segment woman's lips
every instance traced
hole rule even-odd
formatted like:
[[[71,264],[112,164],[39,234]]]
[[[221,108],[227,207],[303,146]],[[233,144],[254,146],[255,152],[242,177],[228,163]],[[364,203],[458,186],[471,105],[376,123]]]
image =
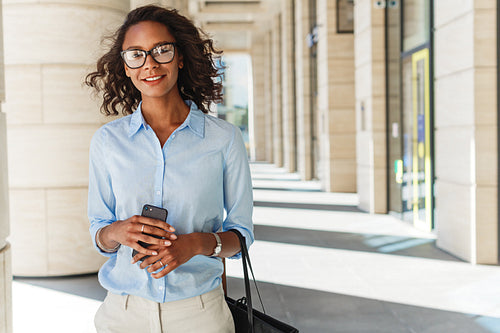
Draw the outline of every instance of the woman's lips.
[[[155,76],[151,76],[144,79],[142,80],[146,83],[152,85],[150,84],[155,84],[160,82],[165,76],[163,75],[157,75]]]

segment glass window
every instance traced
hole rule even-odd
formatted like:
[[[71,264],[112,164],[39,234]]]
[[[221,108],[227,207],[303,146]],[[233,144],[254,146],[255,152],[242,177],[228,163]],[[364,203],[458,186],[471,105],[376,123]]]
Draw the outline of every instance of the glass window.
[[[407,51],[426,43],[430,41],[430,0],[405,0],[403,8],[403,51]]]

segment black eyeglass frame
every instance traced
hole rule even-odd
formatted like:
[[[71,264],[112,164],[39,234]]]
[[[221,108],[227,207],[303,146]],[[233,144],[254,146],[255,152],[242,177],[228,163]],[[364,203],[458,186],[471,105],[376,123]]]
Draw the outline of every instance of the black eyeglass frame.
[[[163,43],[154,47],[151,49],[147,51],[139,49],[129,49],[121,51],[120,54],[126,66],[132,69],[137,69],[141,67],[145,64],[148,54],[149,55],[158,63],[162,64],[166,64],[172,62],[175,57],[175,53],[177,45],[176,42],[166,42],[168,43]],[[166,45],[172,45],[173,47],[173,55],[171,60],[164,62],[158,61],[152,53],[152,51],[159,47],[163,46]],[[140,51],[145,53],[146,55],[143,62],[140,66],[135,67],[131,67],[127,62],[125,59],[125,53],[129,51]]]

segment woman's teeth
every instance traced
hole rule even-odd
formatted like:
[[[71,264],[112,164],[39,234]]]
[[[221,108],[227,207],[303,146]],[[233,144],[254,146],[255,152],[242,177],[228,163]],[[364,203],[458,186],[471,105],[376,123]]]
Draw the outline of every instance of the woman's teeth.
[[[163,76],[156,76],[154,77],[147,78],[144,80],[149,81],[154,81],[159,79]]]

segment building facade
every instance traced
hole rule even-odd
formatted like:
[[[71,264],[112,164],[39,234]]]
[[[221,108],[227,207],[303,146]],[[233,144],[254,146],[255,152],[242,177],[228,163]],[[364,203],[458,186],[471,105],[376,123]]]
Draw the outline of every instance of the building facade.
[[[371,213],[392,213],[422,229],[435,232],[439,247],[471,263],[498,264],[498,84],[497,20],[498,1],[487,0],[442,1],[420,0],[397,1],[347,0],[313,0],[211,1],[191,0],[187,1],[161,1],[160,4],[177,8],[210,33],[225,52],[247,53],[251,56],[253,79],[250,128],[250,151],[252,160],[270,162],[300,175],[305,180],[318,179],[326,192],[358,192],[360,208]],[[15,275],[38,276],[77,274],[95,272],[104,260],[92,249],[88,235],[86,213],[87,160],[90,137],[105,120],[97,113],[98,103],[80,83],[98,56],[101,37],[119,25],[129,9],[152,1],[19,1],[3,0],[5,59],[5,98],[0,115],[0,125],[7,127],[0,139],[9,148],[1,150],[0,206],[10,208],[12,255],[12,269]],[[6,252],[8,229],[3,228],[0,246]],[[8,164],[9,202],[1,194],[7,186],[6,160]],[[77,251],[59,251],[70,246]],[[5,225],[8,217],[0,216]],[[28,44],[33,52],[25,52]],[[78,252],[78,260],[71,255]]]
[[[272,19],[277,22],[289,22],[294,30],[273,25],[260,41],[277,33],[280,37],[269,37],[268,59],[254,58],[254,77],[259,76],[258,70],[281,55],[280,68],[289,68],[280,75],[277,67],[270,71],[273,93],[265,106],[255,112],[261,137],[274,138],[256,145],[258,159],[266,159],[291,171],[296,171],[305,179],[319,179],[325,191],[358,192],[360,208],[371,213],[392,213],[421,229],[436,233],[438,247],[472,263],[498,264],[498,167],[497,16],[498,1],[467,0],[462,2],[421,0],[398,1],[344,0],[329,1],[313,0],[282,1],[282,9]],[[262,99],[265,88],[254,87],[254,100]],[[286,146],[286,142],[297,142],[293,153]],[[280,40],[281,52],[274,46]],[[295,98],[287,99],[291,91]]]
[[[10,275],[37,276],[67,275],[96,272],[104,259],[93,250],[88,234],[87,206],[88,149],[91,136],[106,120],[98,114],[98,102],[81,83],[100,53],[101,37],[117,28],[131,8],[153,2],[178,9],[210,33],[223,51],[250,54],[252,63],[253,99],[250,103],[250,152],[252,160],[272,162],[290,172],[296,172],[305,180],[318,179],[326,192],[358,192],[360,208],[370,213],[393,214],[421,229],[436,233],[438,247],[474,264],[498,264],[499,251],[498,172],[499,161],[498,100],[498,0],[406,0],[379,1],[367,0],[209,0],[122,1],[118,0],[26,1],[2,0],[4,58],[0,62],[0,99],[3,103],[0,114],[0,302],[0,332],[11,332]]]

